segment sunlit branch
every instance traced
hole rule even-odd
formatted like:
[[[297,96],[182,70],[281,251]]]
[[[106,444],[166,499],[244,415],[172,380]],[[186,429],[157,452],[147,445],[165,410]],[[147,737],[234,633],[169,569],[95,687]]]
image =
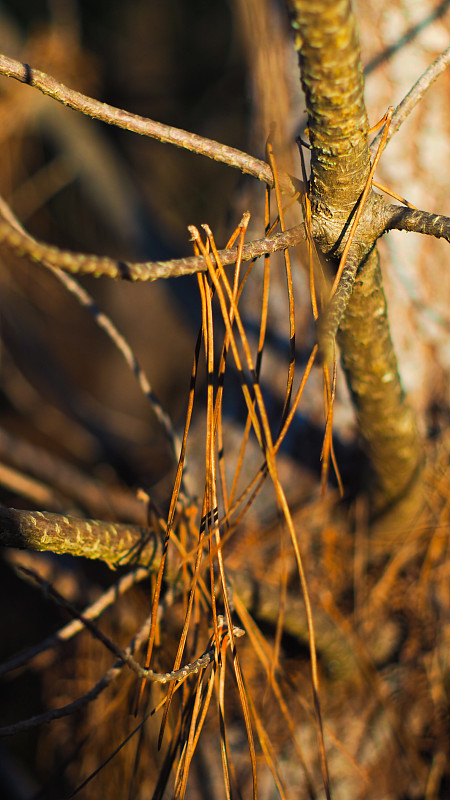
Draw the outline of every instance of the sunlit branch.
[[[386,230],[400,230],[419,233],[429,235],[438,238],[443,238],[450,243],[450,218],[443,215],[434,214],[416,209],[407,208],[400,206],[390,205],[386,207],[385,212],[388,218],[388,222],[386,226]]]
[[[121,261],[113,258],[70,252],[38,241],[25,231],[18,221],[14,225],[3,216],[0,220],[0,243],[8,247],[19,256],[25,256],[35,261],[44,263],[48,266],[68,272],[82,275],[105,276],[116,279],[124,279],[134,281],[151,281],[161,278],[172,278],[207,270],[206,260],[201,256],[194,256],[162,262],[150,262],[138,263]],[[243,260],[248,260],[296,245],[305,238],[304,225],[298,225],[278,234],[254,241],[244,246],[242,254]],[[223,265],[233,264],[237,260],[239,247],[232,247],[218,252]],[[4,205],[0,203],[0,213]]]
[[[387,144],[403,123],[414,108],[422,98],[425,92],[446,68],[450,63],[450,45],[425,71],[409,92],[400,103],[395,110],[393,115],[386,141]],[[377,135],[370,145],[370,149],[372,156],[376,152],[383,134],[383,128]]]
[[[0,545],[22,549],[38,551],[46,551],[103,560],[112,567],[129,563],[146,567],[153,570],[158,567],[161,555],[161,541],[155,532],[145,527],[82,519],[45,512],[35,511],[26,511],[4,508],[0,508]]]
[[[66,86],[47,74],[4,55],[0,55],[0,75],[13,78],[23,83],[30,85],[61,103],[90,117],[120,128],[189,150],[238,169],[271,186],[273,185],[273,176],[268,164],[241,151],[190,132],[184,131],[114,107],[84,95]],[[285,175],[281,182],[283,191],[291,195],[296,192],[289,177]]]

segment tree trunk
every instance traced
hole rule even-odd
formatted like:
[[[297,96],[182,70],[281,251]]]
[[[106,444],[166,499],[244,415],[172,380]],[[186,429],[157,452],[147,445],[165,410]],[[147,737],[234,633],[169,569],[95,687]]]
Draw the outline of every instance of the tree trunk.
[[[311,152],[311,174],[309,192],[312,210],[312,230],[317,248],[335,273],[346,240],[353,213],[366,184],[370,168],[370,156],[367,138],[368,123],[363,94],[364,85],[356,23],[350,0],[291,0],[292,19],[299,59],[302,83],[306,96]],[[342,363],[358,417],[360,428],[372,466],[371,504],[373,513],[378,514],[392,507],[414,487],[418,486],[422,451],[413,412],[405,400],[391,339],[376,242],[384,227],[380,222],[383,216],[381,199],[371,189],[346,262],[351,265],[350,277],[341,277],[342,295],[346,294],[341,307],[329,305],[330,315],[335,317]]]

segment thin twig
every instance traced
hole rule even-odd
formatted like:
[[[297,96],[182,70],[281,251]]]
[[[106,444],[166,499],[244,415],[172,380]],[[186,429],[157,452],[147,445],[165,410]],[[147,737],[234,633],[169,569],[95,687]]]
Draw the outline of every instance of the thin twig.
[[[78,711],[97,698],[112,682],[122,671],[124,667],[124,660],[120,659],[106,672],[93,688],[80,697],[64,706],[47,711],[43,713],[0,728],[0,736],[8,736],[16,734],[69,715]],[[125,655],[130,657],[145,639],[149,631],[151,616],[148,616],[139,632],[134,638],[131,644],[123,651]]]
[[[176,433],[169,415],[165,411],[153,390],[146,374],[140,365],[131,347],[109,317],[97,307],[93,298],[74,278],[54,268],[46,259],[42,259],[42,263],[49,269],[57,280],[63,284],[68,291],[76,297],[80,304],[90,311],[99,327],[101,327],[120,352],[128,366],[134,374],[143,393],[150,402],[157,418],[171,444],[175,459],[178,460],[181,443]],[[31,245],[34,241],[19,222],[6,202],[0,196],[0,212],[7,223],[21,235],[26,235]]]
[[[66,86],[47,74],[4,55],[0,55],[0,74],[30,85],[59,102],[90,117],[120,128],[189,150],[226,164],[252,176],[272,187],[274,179],[270,168],[265,162],[236,149],[187,131],[181,130],[114,107],[84,95]],[[282,182],[283,191],[289,194],[294,194],[295,190],[289,177],[285,175]]]
[[[131,347],[112,321],[106,314],[97,307],[93,298],[73,277],[49,266],[53,274],[80,303],[91,312],[98,326],[103,329],[106,334],[115,345],[123,357],[126,363],[135,376],[141,391],[150,402],[154,413],[164,431],[171,446],[176,462],[181,449],[181,442],[175,430],[170,416],[164,409],[155,393],[145,372],[139,363]]]
[[[139,678],[163,684],[177,682],[192,674],[196,674],[211,663],[215,658],[216,649],[214,640],[208,649],[198,658],[193,662],[167,673],[157,673],[150,669],[144,669],[133,657],[128,651],[121,648],[101,631],[95,623],[76,609],[71,602],[65,598],[47,581],[42,578],[37,572],[23,566],[18,566],[19,571],[36,582],[45,594],[52,598],[57,604],[64,608],[75,618],[79,620],[90,633],[121,661],[127,665]],[[221,641],[228,636],[229,632],[222,618]],[[245,632],[236,626],[232,628],[235,637],[243,636]]]
[[[0,676],[30,663],[36,657],[42,653],[68,641],[84,629],[84,623],[75,618],[56,633],[49,636],[33,646],[0,664]],[[148,578],[148,570],[141,568],[137,568],[123,577],[102,594],[98,599],[83,611],[83,616],[88,619],[96,619],[122,595],[139,582]]]
[[[399,129],[407,117],[421,99],[425,92],[445,69],[450,63],[450,45],[425,71],[397,107],[393,114],[386,141],[386,146],[392,137]],[[375,154],[384,132],[384,127],[377,135],[372,142],[370,146],[371,155]]]
[[[122,261],[108,257],[89,254],[76,253],[45,244],[35,239],[23,229],[8,207],[8,216],[4,213],[5,205],[3,200],[0,204],[0,243],[8,247],[19,256],[25,256],[37,262],[43,262],[46,266],[81,275],[106,276],[111,278],[135,281],[153,281],[160,278],[173,278],[208,270],[204,256],[194,256],[166,261],[148,262],[139,263]],[[257,257],[296,245],[305,238],[304,225],[297,225],[282,233],[251,242],[244,247],[242,254],[243,260],[251,260]],[[222,265],[227,265],[235,263],[240,248],[234,247],[219,251]]]

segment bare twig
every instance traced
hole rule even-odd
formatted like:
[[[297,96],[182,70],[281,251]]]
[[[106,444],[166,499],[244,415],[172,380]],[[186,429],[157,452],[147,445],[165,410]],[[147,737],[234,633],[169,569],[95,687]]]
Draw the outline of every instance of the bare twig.
[[[102,632],[92,620],[81,613],[48,582],[35,571],[20,565],[18,570],[36,582],[45,594],[52,598],[57,604],[69,611],[72,616],[80,621],[86,629],[112,653],[121,661],[127,665],[139,678],[163,684],[182,680],[189,675],[197,673],[208,665],[215,659],[216,649],[214,638],[206,651],[193,662],[167,673],[157,673],[150,669],[145,669],[136,661],[128,650],[124,650]],[[222,625],[220,642],[228,641],[229,632],[222,618]],[[244,631],[237,627],[233,627],[232,632],[236,638],[244,635]]]
[[[174,429],[171,419],[160,403],[151,386],[146,374],[140,365],[126,339],[118,330],[110,318],[97,307],[92,297],[75,279],[56,269],[43,258],[42,262],[76,299],[92,313],[97,323],[105,332],[121,353],[130,369],[134,374],[142,391],[152,405],[156,417],[163,428],[172,447],[175,459],[178,460],[181,443]],[[19,222],[6,202],[0,196],[0,212],[6,222],[20,234],[26,236],[31,246],[34,241]]]
[[[65,706],[53,709],[43,713],[0,728],[0,736],[10,736],[53,721],[53,720],[62,718],[82,709],[89,703],[96,699],[112,682],[121,672],[124,667],[124,662],[121,658],[106,672],[93,688],[80,697]],[[145,639],[148,635],[151,619],[150,615],[145,621],[143,625],[131,644],[127,647],[124,653],[130,656]]]
[[[153,138],[208,157],[238,169],[272,186],[273,180],[271,169],[266,163],[243,152],[198,135],[157,122],[95,100],[67,87],[50,76],[25,64],[0,54],[0,74],[30,85],[61,103],[90,117],[132,132]],[[291,195],[296,192],[289,177],[285,174],[282,181],[282,190]]]
[[[4,214],[5,204],[3,200],[0,204],[0,242],[7,246],[18,255],[43,263],[47,266],[78,274],[88,274],[98,277],[103,275],[116,279],[125,279],[135,281],[151,281],[161,278],[172,278],[207,270],[207,264],[203,256],[194,256],[162,262],[151,262],[137,263],[120,261],[112,258],[71,252],[38,241],[25,231],[7,206],[9,212]],[[304,225],[297,225],[282,233],[251,242],[243,248],[242,256],[243,260],[251,260],[262,255],[275,252],[295,245],[305,238]],[[238,256],[238,246],[219,251],[222,265],[234,264]]]
[[[408,116],[423,96],[425,92],[445,69],[450,63],[450,45],[425,71],[394,111],[390,125],[386,141],[386,146],[392,137],[398,130]],[[384,127],[377,135],[372,142],[370,146],[370,151],[373,156],[376,152],[384,132]]]
[[[98,308],[92,297],[73,277],[53,268],[49,267],[54,275],[79,302],[92,313],[96,322],[104,331],[122,355],[126,363],[135,376],[142,392],[150,402],[155,416],[163,429],[172,448],[175,460],[177,462],[181,448],[181,443],[168,413],[164,409],[155,393],[145,372],[139,363],[131,347],[112,321],[105,313]]]

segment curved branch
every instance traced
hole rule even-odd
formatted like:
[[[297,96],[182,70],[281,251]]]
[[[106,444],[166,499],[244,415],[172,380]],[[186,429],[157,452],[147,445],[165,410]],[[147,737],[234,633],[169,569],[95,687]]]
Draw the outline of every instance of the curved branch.
[[[99,277],[104,275],[116,279],[125,279],[135,281],[151,281],[161,278],[172,278],[207,270],[207,264],[203,256],[194,256],[166,261],[137,263],[120,261],[112,258],[87,254],[76,253],[45,244],[35,239],[23,229],[17,220],[17,225],[0,216],[0,244],[4,244],[19,256],[25,256],[35,261],[44,263],[48,266],[68,272]],[[297,225],[284,232],[251,242],[244,246],[242,253],[242,260],[251,260],[262,255],[275,252],[297,244],[305,238],[304,225]],[[238,247],[218,251],[222,265],[234,264],[238,256]]]
[[[88,520],[39,511],[24,511],[0,507],[0,545],[22,549],[38,551],[49,551],[60,554],[67,554],[105,561],[110,567],[127,564],[139,565],[153,570],[158,568],[161,556],[161,541],[155,532],[148,528],[131,525],[109,523],[96,520]]]
[[[419,233],[429,235],[438,238],[443,238],[450,243],[450,218],[443,215],[434,214],[416,209],[393,205],[387,205],[385,211],[388,217],[388,221],[386,225],[386,231],[393,229]]]
[[[28,65],[0,54],[0,75],[13,78],[23,83],[30,85],[61,103],[84,114],[108,124],[176,146],[226,164],[254,177],[273,187],[273,174],[268,164],[237,149],[200,136],[114,107],[91,98],[71,89],[45,73],[32,68]],[[280,183],[284,192],[293,195],[295,190],[289,176],[285,175]]]

